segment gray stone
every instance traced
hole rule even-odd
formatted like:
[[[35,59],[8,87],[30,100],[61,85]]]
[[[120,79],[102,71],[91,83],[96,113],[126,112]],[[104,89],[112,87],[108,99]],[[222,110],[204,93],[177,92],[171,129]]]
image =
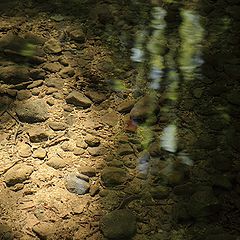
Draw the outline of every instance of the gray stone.
[[[104,216],[103,217],[100,222],[100,228],[104,235],[106,237],[110,239],[121,240],[119,239],[125,240],[130,239],[135,235],[137,228],[136,222],[136,218],[132,213],[131,211],[125,209],[121,209],[119,210],[115,210]]]
[[[23,102],[18,102],[16,105],[16,112],[20,120],[20,121],[25,122],[31,123],[42,122],[48,119],[49,116],[48,111],[48,107],[47,103],[43,100],[42,99],[32,100],[30,99]]]
[[[34,170],[35,169],[31,166],[26,164],[16,164],[16,165],[12,167],[12,168],[8,170],[4,176],[4,180],[8,186],[12,186],[18,183],[21,183],[28,179]]]
[[[61,45],[59,41],[53,38],[49,39],[46,43],[45,41],[44,50],[48,53],[60,53],[62,50]]]
[[[71,173],[66,177],[65,185],[68,191],[69,191],[76,194],[81,195],[85,194],[89,191],[90,185],[88,182],[82,179],[78,178],[77,174]]]
[[[81,106],[79,107],[87,108],[91,106],[92,102],[92,101],[83,94],[79,92],[74,90],[74,91],[71,92],[66,98],[66,102],[70,104],[72,104],[76,106]]]
[[[14,238],[14,236],[11,229],[8,225],[1,223],[0,224],[0,239],[3,240],[13,240]]]
[[[44,142],[42,141],[47,141],[49,137],[49,133],[41,126],[35,126],[31,128],[27,131],[27,132],[29,136],[31,142],[35,143]]]
[[[109,186],[109,187],[123,184],[124,183],[127,181],[127,173],[124,169],[113,167],[106,167],[102,170],[101,174],[101,178],[105,186]]]

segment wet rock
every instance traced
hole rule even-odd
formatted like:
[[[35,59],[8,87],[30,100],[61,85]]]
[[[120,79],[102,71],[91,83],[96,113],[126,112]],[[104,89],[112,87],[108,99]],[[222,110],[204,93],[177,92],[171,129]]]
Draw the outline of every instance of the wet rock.
[[[43,84],[43,80],[38,80],[34,81],[31,85],[30,83],[27,87],[27,89],[33,89],[33,88],[41,86]]]
[[[74,193],[80,195],[86,194],[89,191],[90,185],[88,182],[82,179],[78,178],[77,174],[71,173],[66,177],[65,185],[68,191],[71,191],[69,192]]]
[[[127,173],[124,169],[113,167],[106,167],[102,170],[101,174],[101,178],[105,186],[109,186],[109,187],[113,186],[120,185],[126,182],[127,178]]]
[[[57,89],[62,89],[64,84],[63,80],[59,78],[49,78],[45,80],[45,84],[49,87],[53,87]]]
[[[46,74],[44,70],[42,69],[34,69],[30,70],[30,74],[29,72],[31,78],[35,80],[44,79]]]
[[[29,70],[27,67],[23,67],[17,66],[11,65],[13,66],[9,66],[1,67],[0,72],[0,77],[2,81],[8,84],[17,84],[23,82],[29,81],[30,79],[29,74]]]
[[[55,231],[54,225],[51,223],[43,222],[41,222],[37,224],[32,227],[32,231],[37,234],[37,236],[41,239],[49,239],[49,238]]]
[[[219,187],[223,189],[230,190],[232,189],[232,184],[230,180],[227,176],[223,175],[216,175],[212,176],[212,182],[213,186]]]
[[[119,209],[121,210],[115,210],[108,214],[104,216],[103,217],[100,222],[100,228],[106,238],[118,240],[121,239],[127,240],[125,239],[131,239],[135,234],[137,229],[136,222],[136,217],[129,210],[123,209]]]
[[[79,167],[78,170],[79,172],[89,177],[94,177],[96,174],[96,169],[93,167],[85,166],[81,166],[83,167]]]
[[[68,161],[67,160],[57,156],[54,156],[50,158],[46,163],[47,165],[56,169],[60,169],[66,167],[68,165]]]
[[[76,29],[74,30],[73,30],[69,32],[69,36],[71,39],[77,41],[75,42],[83,43],[85,40],[85,35],[82,29]]]
[[[62,69],[59,74],[60,74],[61,77],[65,79],[69,77],[71,78],[72,77],[75,75],[75,72],[73,68],[71,67],[67,67],[63,69]]]
[[[91,156],[101,156],[105,154],[106,153],[106,149],[103,147],[100,146],[96,147],[88,147],[87,149],[88,151]]]
[[[102,117],[102,122],[112,127],[117,125],[119,120],[119,118],[117,112],[112,111],[107,113]]]
[[[100,103],[107,99],[107,98],[106,94],[94,91],[87,91],[86,90],[85,95],[91,99],[94,103]]]
[[[39,149],[34,150],[33,155],[32,154],[33,158],[37,158],[42,160],[43,159],[45,158],[47,154],[46,150],[42,148],[37,148]]]
[[[45,41],[44,49],[47,53],[51,53],[55,54],[56,53],[60,53],[62,50],[61,45],[59,41],[53,38],[49,39],[46,43]]]
[[[47,141],[49,137],[49,133],[41,126],[35,126],[31,128],[27,131],[27,132],[29,136],[31,142],[33,143],[37,143],[45,141]]]
[[[11,229],[8,225],[1,223],[0,226],[0,239],[5,240],[13,240],[14,238],[14,236]]]
[[[153,198],[158,199],[164,199],[168,197],[170,193],[170,189],[169,187],[161,186],[154,186],[156,187],[152,187],[150,190],[150,192]]]
[[[43,65],[43,69],[48,71],[52,73],[55,73],[60,71],[62,66],[61,65],[61,64],[57,62],[52,62],[54,63],[46,63]]]
[[[26,158],[31,156],[32,154],[31,146],[27,144],[23,143],[19,143],[17,146],[18,150],[18,153],[20,157]]]
[[[218,200],[213,193],[213,192],[211,188],[205,188],[207,189],[198,191],[192,195],[188,205],[188,211],[191,216],[195,218],[206,217],[216,213],[218,210],[219,212],[219,204]]]
[[[96,137],[92,135],[87,135],[84,140],[85,140],[85,141],[88,145],[88,146],[92,147],[96,147],[100,145],[100,141],[99,138]]]
[[[79,107],[87,108],[91,106],[92,102],[92,101],[83,94],[79,92],[75,91],[72,91],[66,98],[66,102],[70,104],[72,104],[76,106],[81,106]]]
[[[26,164],[17,164],[14,166],[9,170],[8,170],[4,176],[4,181],[6,182],[7,186],[12,186],[18,183],[21,183],[30,178],[30,176],[34,170],[34,168],[33,167]]]
[[[48,119],[49,115],[48,114],[48,106],[47,104],[43,99],[31,100],[30,99],[23,102],[17,103],[16,106],[16,112],[20,120],[20,121],[30,123],[42,122]]]
[[[30,91],[28,90],[21,90],[17,92],[17,98],[19,101],[26,100],[30,98],[31,98],[32,95]]]
[[[66,124],[65,123],[57,122],[50,122],[49,125],[49,127],[55,131],[62,131],[66,129]]]
[[[132,147],[128,144],[127,143],[125,144],[121,144],[118,149],[117,152],[118,155],[121,156],[122,156],[134,153],[134,151]]]
[[[126,99],[128,100],[125,100],[117,106],[117,111],[121,113],[126,113],[130,112],[133,107],[135,103],[135,100],[131,99]]]

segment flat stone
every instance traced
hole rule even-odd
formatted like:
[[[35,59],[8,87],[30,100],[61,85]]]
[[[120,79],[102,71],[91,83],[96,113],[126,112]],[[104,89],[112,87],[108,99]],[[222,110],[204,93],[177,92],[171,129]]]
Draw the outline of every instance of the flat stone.
[[[76,146],[74,141],[66,141],[61,144],[61,148],[65,151],[70,151],[70,152],[74,151],[74,150]]]
[[[81,148],[76,147],[75,149],[74,147],[73,153],[74,155],[79,156],[85,153],[85,150]]]
[[[89,135],[86,136],[84,140],[85,140],[85,141],[88,145],[88,146],[92,147],[96,147],[100,145],[100,142],[99,138],[98,138],[94,136],[89,134]]]
[[[135,234],[137,230],[136,218],[131,211],[130,211],[126,209],[121,209],[119,210],[115,210],[102,217],[100,221],[100,228],[106,238],[117,240],[122,239],[131,239]]]
[[[75,72],[73,68],[71,67],[66,67],[62,69],[59,74],[61,77],[65,79],[70,77],[70,78],[74,76],[75,74]]]
[[[85,95],[91,99],[94,103],[100,103],[107,99],[107,95],[106,94],[94,91],[87,91],[86,90]]]
[[[102,121],[102,122],[112,127],[117,125],[119,121],[119,117],[117,113],[118,112],[112,111],[110,112],[109,112],[104,115],[103,114]]]
[[[124,169],[113,167],[106,167],[102,170],[101,174],[101,178],[105,186],[109,186],[109,187],[113,186],[120,185],[126,182],[127,178],[127,173]]]
[[[35,126],[27,130],[27,132],[29,136],[31,142],[33,143],[37,143],[45,141],[47,141],[49,137],[49,135],[48,131],[47,131],[41,126]]]
[[[86,142],[81,138],[80,138],[76,140],[76,146],[81,148],[86,149],[88,146]]]
[[[55,131],[62,131],[66,129],[66,124],[65,123],[57,122],[50,122],[49,125],[49,127]]]
[[[48,119],[49,116],[48,111],[48,106],[46,102],[42,99],[32,100],[30,99],[25,101],[16,103],[16,112],[20,120],[20,121],[30,123],[42,122]]]
[[[135,100],[131,99],[126,99],[128,100],[125,100],[118,105],[117,107],[117,111],[121,113],[126,113],[130,112],[133,107],[135,103]]]
[[[71,191],[69,192],[74,193],[80,195],[86,194],[89,191],[90,185],[88,182],[82,179],[78,178],[76,174],[72,173],[70,173],[66,178],[65,185],[68,191]]]
[[[33,155],[32,154],[33,158],[37,158],[42,160],[43,159],[45,158],[47,154],[46,150],[42,148],[37,148],[39,149],[34,150]]]
[[[44,70],[40,68],[38,69],[34,69],[30,70],[30,77],[35,80],[44,79],[44,78],[46,74]]]
[[[70,104],[72,104],[76,106],[81,106],[79,107],[87,108],[91,106],[92,102],[90,99],[83,94],[79,92],[74,90],[74,91],[71,92],[66,98],[66,102]]]
[[[54,234],[55,230],[54,225],[51,223],[43,222],[41,222],[37,224],[32,227],[32,231],[37,234],[37,236],[41,239],[48,239],[50,236]]]
[[[59,78],[53,77],[54,78],[49,78],[45,80],[45,84],[49,87],[53,87],[58,89],[62,89],[64,84],[64,81],[63,80]]]
[[[51,63],[46,63],[43,65],[43,69],[53,73],[59,72],[60,71],[62,67],[60,63],[58,62],[55,62]]]
[[[17,146],[19,156],[25,158],[30,157],[32,154],[31,146],[30,146],[27,144],[23,143],[19,143]]]
[[[50,38],[46,43],[45,41],[44,50],[48,53],[59,53],[63,50],[62,49],[61,45],[59,41],[53,38]]]
[[[31,98],[32,94],[31,95],[31,91],[27,90],[19,90],[17,93],[17,100],[22,101],[22,100],[26,100],[30,98]]]
[[[7,171],[4,176],[4,180],[8,186],[12,186],[18,183],[21,183],[30,178],[30,176],[34,170],[35,169],[31,166],[23,163],[24,164],[17,164]]]
[[[121,156],[128,155],[134,153],[134,151],[132,147],[128,144],[127,143],[125,144],[121,144],[118,149],[117,152],[118,155]]]
[[[8,84],[16,84],[28,81],[30,80],[29,71],[30,70],[26,67],[23,67],[12,65],[10,66],[1,67],[0,72],[0,77],[2,81]]]
[[[46,163],[47,165],[56,169],[60,169],[66,167],[68,165],[68,161],[67,160],[57,156],[54,156],[50,158]]]
[[[27,89],[33,89],[33,88],[41,86],[43,84],[43,80],[38,80],[34,81],[31,85],[30,83],[27,87]]]
[[[84,166],[80,166],[82,167],[78,167],[78,171],[83,174],[89,177],[93,177],[96,176],[96,169],[94,167]]]
[[[105,154],[106,152],[106,148],[99,146],[97,147],[88,147],[87,149],[88,151],[91,156],[101,156]]]

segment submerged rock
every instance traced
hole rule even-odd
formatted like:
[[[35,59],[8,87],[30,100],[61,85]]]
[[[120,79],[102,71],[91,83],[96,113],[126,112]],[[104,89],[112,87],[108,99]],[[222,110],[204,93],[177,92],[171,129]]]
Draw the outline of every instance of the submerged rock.
[[[136,218],[132,213],[131,211],[125,209],[121,209],[119,210],[115,210],[108,214],[103,217],[100,222],[100,228],[104,235],[106,237],[110,239],[120,240],[120,239],[124,240],[131,239],[135,234],[137,229],[136,222]]]
[[[48,119],[49,115],[48,114],[48,107],[47,103],[43,100],[42,99],[32,100],[30,99],[23,102],[18,102],[16,105],[16,112],[20,120],[20,121],[30,123],[42,122]]]

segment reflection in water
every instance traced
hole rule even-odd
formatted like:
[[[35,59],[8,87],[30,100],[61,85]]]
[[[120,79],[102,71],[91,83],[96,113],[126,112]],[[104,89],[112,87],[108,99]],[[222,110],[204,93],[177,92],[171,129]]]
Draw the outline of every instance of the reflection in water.
[[[199,70],[199,68],[203,63],[202,55],[201,50],[201,46],[204,34],[204,30],[201,26],[200,21],[200,17],[196,14],[198,13],[188,10],[182,10],[181,13],[182,19],[182,23],[180,27],[179,32],[181,39],[181,44],[179,62],[181,71],[183,76],[185,80],[193,80],[196,76],[197,70]]]

